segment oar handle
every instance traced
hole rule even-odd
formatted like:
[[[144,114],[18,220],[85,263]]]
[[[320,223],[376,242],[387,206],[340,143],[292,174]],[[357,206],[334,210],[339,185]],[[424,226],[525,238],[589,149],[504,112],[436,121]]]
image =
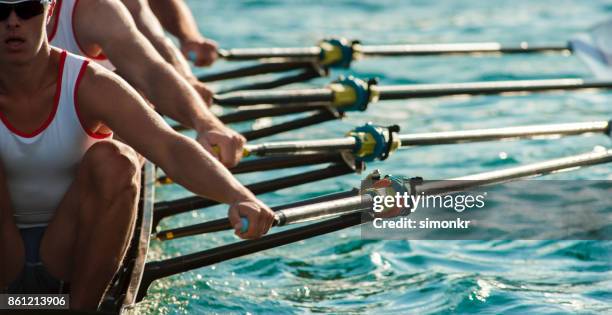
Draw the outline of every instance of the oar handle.
[[[195,51],[191,50],[187,53],[188,60],[194,63],[197,61],[197,53]]]
[[[217,48],[217,55],[221,58],[227,58],[230,54],[228,50],[219,48],[218,50]]]
[[[249,227],[249,221],[247,217],[241,217],[241,224],[242,224],[240,232],[242,233],[246,233],[248,231]]]
[[[246,157],[250,156],[251,152],[250,148],[244,147],[242,157]],[[212,148],[214,154],[218,155],[220,154],[220,147],[216,145],[213,145]]]
[[[244,233],[248,232],[249,226],[250,226],[250,222],[248,218],[246,217],[241,217],[241,221],[242,227],[241,225],[240,233]],[[274,223],[273,221],[273,226],[277,226],[279,224],[279,220],[275,215]]]

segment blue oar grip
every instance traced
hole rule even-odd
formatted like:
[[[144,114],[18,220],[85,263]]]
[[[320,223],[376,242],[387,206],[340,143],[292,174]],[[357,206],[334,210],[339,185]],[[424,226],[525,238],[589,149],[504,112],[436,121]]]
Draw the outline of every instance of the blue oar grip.
[[[196,62],[197,58],[197,53],[194,51],[189,51],[187,55],[188,55],[188,59],[192,62]]]
[[[240,232],[242,233],[246,233],[248,231],[249,227],[249,221],[247,217],[241,217],[241,222],[242,226]]]

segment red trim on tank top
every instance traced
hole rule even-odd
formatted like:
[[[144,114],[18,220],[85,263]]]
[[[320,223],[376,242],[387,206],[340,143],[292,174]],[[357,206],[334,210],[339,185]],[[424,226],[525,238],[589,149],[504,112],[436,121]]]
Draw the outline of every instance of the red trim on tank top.
[[[55,15],[55,22],[51,33],[48,37],[48,41],[51,42],[54,38],[57,32],[58,26],[59,25],[63,0],[58,0],[57,4],[56,5],[56,10],[53,14]]]
[[[97,139],[105,139],[112,136],[112,132],[108,133],[104,133],[94,132],[90,130],[86,127],[80,114],[79,109],[77,98],[77,93],[82,79],[87,69],[87,65],[88,65],[90,61],[84,60],[78,75],[75,85],[74,90],[73,101],[76,114],[80,124],[84,131],[91,137]]]
[[[27,133],[20,131],[11,124],[3,113],[0,112],[0,118],[5,125],[10,131],[19,136],[25,138],[32,138],[38,135],[46,129],[50,125],[54,118],[56,114],[60,100],[64,66],[67,54],[66,51],[62,51],[60,57],[59,72],[58,77],[56,81],[56,90],[54,98],[54,104],[51,112],[47,118],[39,128],[30,133]]]
[[[75,0],[74,5],[72,9],[71,20],[72,26],[71,24],[73,38],[82,55],[91,59],[97,60],[100,61],[105,60],[107,59],[105,55],[101,53],[96,56],[90,56],[82,47],[77,38],[74,25],[75,21],[75,15],[76,9],[79,3],[79,0]]]

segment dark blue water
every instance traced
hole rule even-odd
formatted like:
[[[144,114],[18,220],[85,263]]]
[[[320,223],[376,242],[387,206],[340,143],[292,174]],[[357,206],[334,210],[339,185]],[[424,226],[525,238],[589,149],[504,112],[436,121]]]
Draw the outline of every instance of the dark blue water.
[[[149,296],[136,311],[159,314],[229,313],[244,314],[346,313],[404,314],[475,313],[546,313],[612,313],[611,243],[607,241],[393,241],[361,240],[358,227],[204,268],[156,282],[149,292]],[[612,3],[605,1],[488,1],[478,0],[450,1],[210,1],[190,0],[189,4],[197,16],[202,31],[219,42],[222,47],[310,46],[322,38],[334,35],[360,40],[366,44],[495,41],[514,43],[522,41],[545,44],[562,44],[575,34],[612,15]],[[344,121],[328,123],[277,136],[271,139],[299,139],[341,136],[351,129],[368,121],[386,125],[399,124],[404,132],[439,131],[548,123],[612,119],[612,93],[573,92],[503,97],[496,96],[379,102],[364,113],[351,113]],[[383,84],[394,84],[572,77],[587,78],[592,76],[575,57],[554,55],[517,55],[500,57],[438,57],[371,59],[356,62],[349,73],[364,78],[377,76]],[[548,140],[486,143],[415,148],[398,152],[387,161],[370,164],[370,168],[380,168],[382,172],[439,179],[512,166],[589,151],[598,146],[610,146],[610,140],[602,135]],[[358,184],[361,176],[350,175],[313,184],[275,192],[260,197],[272,206],[325,193],[346,190]],[[212,247],[237,240],[227,232],[162,243],[154,243],[150,259],[167,258]],[[163,227],[181,226],[223,216],[227,208],[217,207],[183,215],[163,222]],[[612,166],[603,165],[555,175],[550,179],[589,179],[612,180]],[[279,171],[239,176],[245,183],[286,175],[293,171]],[[158,200],[164,200],[189,195],[177,187],[165,187],[158,190]],[[319,79],[305,86],[322,86],[344,72],[334,71],[331,78]],[[232,68],[235,64],[218,62],[214,70]]]

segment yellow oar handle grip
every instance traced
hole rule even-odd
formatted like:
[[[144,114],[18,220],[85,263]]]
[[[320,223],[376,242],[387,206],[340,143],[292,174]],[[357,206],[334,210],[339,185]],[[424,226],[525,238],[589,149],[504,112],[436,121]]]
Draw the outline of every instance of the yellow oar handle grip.
[[[213,152],[217,155],[221,154],[220,153],[220,149],[219,146],[215,145],[213,145],[212,148]],[[249,149],[244,147],[242,156],[244,157],[248,157],[250,154],[251,153]]]

